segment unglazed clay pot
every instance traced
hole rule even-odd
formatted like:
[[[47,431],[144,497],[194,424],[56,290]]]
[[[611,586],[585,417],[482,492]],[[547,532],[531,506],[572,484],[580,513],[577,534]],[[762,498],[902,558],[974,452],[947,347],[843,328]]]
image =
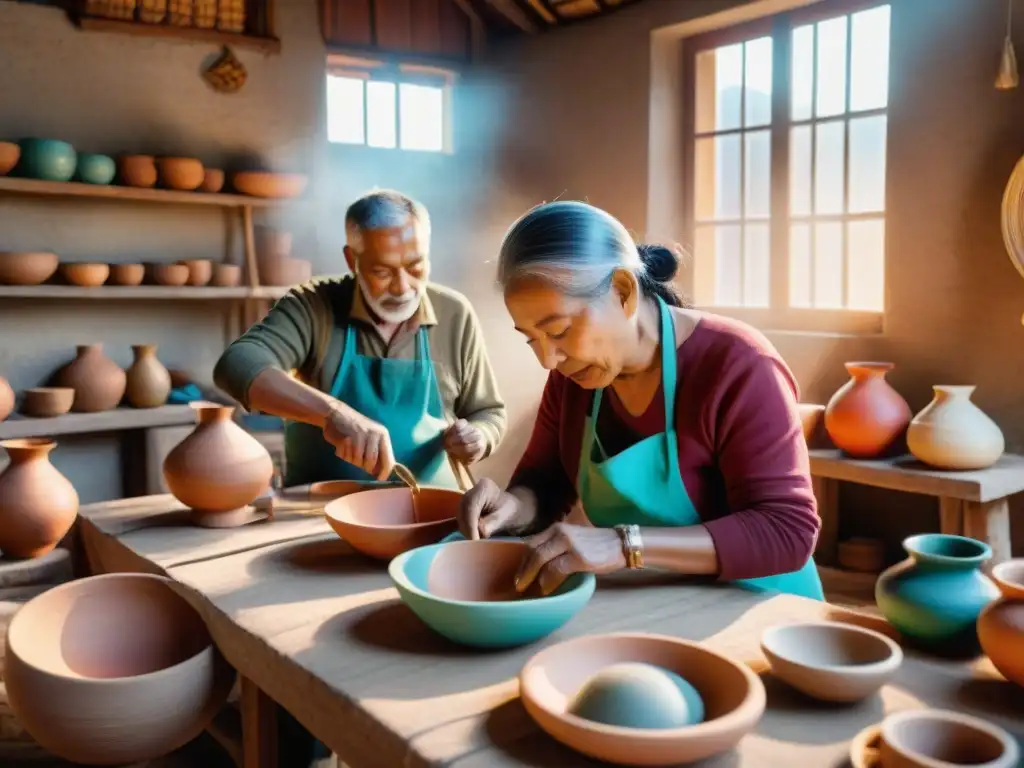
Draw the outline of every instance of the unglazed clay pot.
[[[4,176],[14,169],[17,164],[20,157],[21,150],[18,144],[11,142],[0,142],[0,176]]]
[[[236,172],[232,178],[232,183],[237,192],[255,197],[283,199],[296,197],[302,194],[308,184],[308,177],[302,174],[262,172],[247,172]]]
[[[0,446],[6,450],[11,461],[0,475],[0,548],[6,556],[17,558],[36,558],[51,552],[70,529],[77,515],[79,503],[78,495],[70,482],[50,463],[48,456],[57,444],[50,440],[33,438],[2,441]]]
[[[239,285],[241,281],[241,266],[233,264],[214,263],[212,270],[212,276],[210,284],[215,287],[235,287]]]
[[[0,252],[0,284],[15,285],[38,285],[43,283],[51,277],[57,271],[59,264],[58,256],[54,253],[42,252]]]
[[[171,390],[171,381],[169,372],[156,357],[157,345],[133,345],[134,361],[127,371],[126,380],[126,398],[129,404],[137,408],[150,408],[162,406],[166,403]]]
[[[198,287],[206,286],[210,281],[212,277],[212,262],[208,259],[192,259],[179,262],[187,267],[189,271],[186,285]]]
[[[72,408],[74,412],[98,412],[113,409],[121,402],[126,390],[126,374],[118,365],[104,355],[102,344],[78,345],[76,359],[61,369],[56,375],[55,385],[62,387],[69,387],[76,391]]]
[[[977,718],[950,711],[924,709],[899,712],[886,717],[881,726],[879,748],[880,765],[886,768],[953,768],[957,766],[974,766],[978,768],[1019,768],[1020,749],[1015,738],[1003,729]]]
[[[145,574],[111,574],[70,581],[47,591],[27,603],[13,618],[7,631],[5,680],[11,707],[26,730],[43,748],[75,764],[122,765],[157,758],[170,753],[199,735],[226,700],[234,675],[217,651],[202,618],[190,604],[174,590],[169,579]]]
[[[177,287],[184,286],[188,281],[190,274],[190,270],[188,266],[183,264],[150,263],[147,267],[147,273],[150,279],[154,284],[172,287]]]
[[[153,156],[145,155],[125,155],[118,158],[117,162],[118,174],[121,184],[132,187],[149,188],[156,184],[158,176],[156,161]]]
[[[192,158],[183,158],[161,157],[156,160],[159,178],[163,186],[171,190],[190,191],[196,190],[202,183],[205,175],[203,165],[199,160]]]
[[[886,453],[903,435],[913,415],[907,403],[885,380],[885,374],[894,368],[894,364],[883,362],[849,362],[844,365],[852,378],[832,396],[825,410],[825,427],[834,444],[853,458],[873,458]]]
[[[15,401],[15,396],[13,390],[4,378],[0,376],[0,421],[6,419],[14,409]]]
[[[105,283],[109,275],[109,265],[102,263],[66,263],[61,265],[61,272],[68,283],[82,287],[98,287]]]
[[[233,407],[197,401],[191,405],[197,411],[199,422],[195,430],[168,454],[163,465],[163,474],[169,490],[181,502],[192,509],[194,523],[204,527],[234,527],[251,519],[251,511],[246,507],[269,488],[273,472],[273,461],[263,445],[232,421]]]
[[[203,180],[199,188],[200,191],[210,193],[219,193],[225,184],[225,174],[223,170],[211,168],[204,168],[204,175]]]
[[[910,452],[921,461],[939,469],[954,470],[973,470],[985,468],[995,463],[1005,450],[1004,436],[996,423],[970,400],[976,386],[934,385],[934,399],[911,422],[907,431],[907,441]]]
[[[27,388],[22,394],[20,412],[24,415],[36,418],[51,418],[66,414],[71,410],[74,400],[74,390],[70,388],[54,387]]]
[[[1003,597],[985,608],[979,617],[977,631],[982,648],[993,664],[1007,679],[1024,687],[1024,559],[1014,559],[998,564],[992,569],[991,576],[1001,591]]]
[[[145,276],[145,265],[136,263],[110,264],[110,282],[115,285],[124,286],[136,286],[141,284]]]

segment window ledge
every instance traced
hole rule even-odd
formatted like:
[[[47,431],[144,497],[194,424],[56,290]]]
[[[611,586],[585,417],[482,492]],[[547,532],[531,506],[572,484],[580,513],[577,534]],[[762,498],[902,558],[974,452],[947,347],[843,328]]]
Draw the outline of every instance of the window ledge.
[[[795,309],[779,310],[708,306],[697,306],[698,310],[732,318],[748,324],[766,334],[832,338],[857,337],[878,337],[884,335],[884,313],[846,310]]]

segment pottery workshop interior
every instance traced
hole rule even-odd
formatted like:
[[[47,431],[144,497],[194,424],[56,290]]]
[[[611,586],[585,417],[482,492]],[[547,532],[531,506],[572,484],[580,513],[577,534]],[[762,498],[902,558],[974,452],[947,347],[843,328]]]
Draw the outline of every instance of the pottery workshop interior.
[[[146,768],[583,768],[603,765],[762,768],[1024,768],[1024,100],[1017,53],[1024,45],[1024,0],[0,0],[0,768],[99,766]]]

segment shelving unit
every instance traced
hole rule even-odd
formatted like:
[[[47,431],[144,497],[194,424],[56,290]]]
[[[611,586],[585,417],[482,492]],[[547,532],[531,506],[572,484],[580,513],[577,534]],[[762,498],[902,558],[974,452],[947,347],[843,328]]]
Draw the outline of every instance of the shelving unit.
[[[195,412],[189,405],[167,405],[156,408],[140,409],[121,407],[108,411],[93,413],[73,413],[51,418],[33,418],[14,413],[0,424],[0,440],[59,436],[63,435],[114,432],[150,429],[160,427],[188,425],[195,423]]]
[[[0,177],[0,193],[100,199],[160,203],[216,206],[232,208],[263,208],[279,205],[288,201],[224,193],[189,192],[151,188],[140,188],[115,185],[97,185],[75,182],[58,182],[10,177]]]
[[[215,287],[174,287],[145,285],[137,286],[104,286],[93,288],[58,285],[41,285],[37,286],[0,286],[0,299],[71,300],[169,300],[220,301],[257,300],[275,300],[288,291],[288,286],[272,286],[219,288]]]
[[[270,36],[259,36],[225,32],[213,29],[202,29],[191,27],[177,27],[165,24],[147,24],[109,19],[84,17],[76,20],[77,26],[83,30],[162,38],[252,49],[264,54],[279,54],[281,49],[281,42],[278,38]]]

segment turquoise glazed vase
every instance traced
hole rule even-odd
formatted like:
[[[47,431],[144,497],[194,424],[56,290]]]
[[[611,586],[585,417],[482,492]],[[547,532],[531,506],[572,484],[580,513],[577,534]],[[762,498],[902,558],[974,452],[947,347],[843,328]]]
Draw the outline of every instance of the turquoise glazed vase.
[[[937,649],[947,648],[951,650],[977,646],[976,622],[981,611],[1000,595],[998,588],[979,568],[993,556],[990,547],[982,542],[966,537],[943,534],[920,534],[908,538],[902,543],[910,558],[884,571],[877,581],[875,589],[876,602],[883,615],[900,633],[919,644]]]
[[[79,154],[77,160],[77,168],[75,176],[81,182],[97,185],[108,185],[113,181],[116,171],[116,167],[113,158],[100,154]]]
[[[50,139],[27,138],[19,141],[21,153],[16,172],[23,177],[50,181],[63,182],[70,181],[76,171],[77,157],[75,149],[68,143]]]

